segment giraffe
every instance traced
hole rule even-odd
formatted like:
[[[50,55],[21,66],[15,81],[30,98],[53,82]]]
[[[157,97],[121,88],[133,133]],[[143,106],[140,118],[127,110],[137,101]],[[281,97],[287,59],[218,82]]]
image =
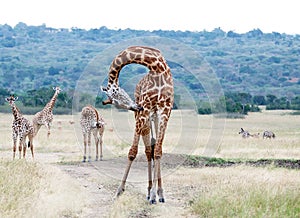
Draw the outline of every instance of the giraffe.
[[[173,105],[174,97],[174,92],[172,75],[170,69],[160,51],[154,48],[139,46],[132,46],[120,52],[113,61],[109,69],[108,78],[108,83],[107,87],[101,87],[103,92],[108,96],[108,100],[103,101],[103,104],[112,104],[122,108],[134,111],[135,121],[135,128],[133,142],[128,154],[128,161],[122,181],[117,191],[117,197],[125,191],[125,185],[133,160],[136,158],[140,136],[142,136],[143,142],[145,146],[145,152],[148,163],[148,187],[147,198],[151,204],[156,203],[156,190],[159,198],[159,202],[165,202],[163,193],[160,163],[162,155],[162,145],[167,125]],[[135,90],[135,103],[129,96],[118,84],[119,73],[124,66],[133,63],[140,64],[147,67],[149,71],[138,83]],[[154,147],[154,151],[152,151],[150,137],[150,119],[154,118],[154,124],[156,135],[156,139]],[[152,159],[154,163],[153,180],[152,179]],[[156,189],[156,184],[158,188]]]
[[[53,96],[43,109],[43,110],[38,112],[34,115],[33,122],[34,132],[34,136],[36,136],[39,130],[42,125],[45,125],[48,131],[47,134],[48,138],[50,135],[50,131],[51,125],[53,118],[53,113],[52,111],[58,95],[59,94],[61,90],[60,87],[56,86],[58,87],[53,87],[53,90],[55,90],[55,92]]]
[[[12,127],[13,145],[13,159],[15,159],[16,148],[17,144],[18,136],[19,138],[19,158],[21,158],[22,149],[23,147],[23,158],[25,158],[26,150],[26,136],[29,139],[28,146],[31,150],[32,158],[34,158],[33,147],[33,137],[34,131],[33,126],[30,122],[29,120],[24,117],[23,116],[20,111],[15,104],[15,101],[19,100],[18,99],[18,97],[13,96],[15,95],[10,95],[10,97],[6,97],[6,101],[10,104],[14,118],[14,119]]]
[[[100,143],[100,159],[101,161],[103,156],[102,154],[102,150],[104,127],[104,123],[105,125],[104,119],[100,116],[98,112],[93,106],[89,105],[82,109],[81,114],[80,123],[82,130],[84,141],[84,151],[83,162],[87,161],[86,160],[86,147],[88,144],[89,151],[89,155],[88,159],[90,162],[91,158],[91,133],[93,133],[96,146],[96,160],[97,162],[99,155],[98,146]],[[98,139],[98,135],[99,133],[99,137]]]

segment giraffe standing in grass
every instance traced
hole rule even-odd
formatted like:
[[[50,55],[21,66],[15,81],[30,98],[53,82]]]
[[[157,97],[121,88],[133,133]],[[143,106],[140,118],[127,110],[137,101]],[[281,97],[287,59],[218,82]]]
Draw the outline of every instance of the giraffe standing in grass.
[[[15,101],[19,100],[18,99],[18,97],[14,97],[14,95],[10,95],[12,96],[6,98],[6,101],[10,104],[14,118],[13,124],[12,126],[13,146],[13,160],[15,157],[18,137],[19,137],[19,158],[21,158],[22,149],[23,147],[23,158],[25,158],[26,152],[26,138],[28,137],[29,141],[28,143],[28,147],[30,147],[32,156],[32,158],[34,158],[33,147],[33,136],[34,130],[32,125],[29,120],[24,117],[23,116],[20,111],[15,104]]]
[[[139,46],[134,46],[126,49],[117,55],[110,66],[108,77],[108,84],[106,88],[101,89],[107,94],[108,98],[103,104],[113,104],[124,109],[133,110],[135,114],[135,118],[136,122],[133,142],[128,154],[128,163],[120,186],[117,191],[117,196],[124,192],[126,180],[133,161],[136,158],[140,136],[142,137],[145,147],[145,151],[148,163],[148,199],[151,204],[156,203],[156,190],[159,198],[159,202],[164,202],[160,164],[162,153],[162,145],[167,125],[173,105],[174,95],[173,81],[170,69],[160,51],[154,48]],[[121,69],[126,65],[133,63],[140,64],[147,67],[149,71],[139,82],[136,87],[135,94],[135,103],[129,96],[123,89],[119,87],[118,80]],[[154,119],[154,124],[156,135],[156,139],[153,152],[150,139],[150,119]],[[152,159],[154,163],[153,180],[152,177]]]
[[[82,109],[81,114],[80,123],[83,135],[84,143],[84,151],[83,162],[85,162],[87,158],[86,155],[86,150],[88,145],[89,152],[88,161],[91,161],[91,133],[93,133],[96,146],[96,161],[98,160],[99,154],[98,148],[100,143],[100,159],[101,161],[103,156],[102,153],[103,136],[104,130],[104,123],[105,125],[104,119],[100,116],[98,112],[93,106],[89,105]],[[98,136],[99,133],[99,138]]]
[[[34,132],[34,136],[36,136],[38,132],[42,125],[45,125],[48,131],[47,134],[48,138],[50,135],[50,130],[53,119],[53,113],[52,111],[56,101],[57,97],[61,90],[60,87],[53,87],[53,90],[55,90],[55,92],[53,96],[43,109],[43,110],[38,112],[34,115],[33,122]]]

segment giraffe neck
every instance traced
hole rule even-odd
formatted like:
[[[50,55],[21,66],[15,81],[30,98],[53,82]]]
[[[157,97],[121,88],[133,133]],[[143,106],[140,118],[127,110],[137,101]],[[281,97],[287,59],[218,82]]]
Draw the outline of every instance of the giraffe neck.
[[[21,118],[22,116],[22,115],[19,110],[15,104],[13,104],[12,107],[12,112],[15,120],[17,120]]]
[[[58,95],[58,91],[56,91],[51,99],[45,107],[45,109],[48,109],[49,111],[53,111],[52,110],[54,106]]]
[[[147,67],[150,71],[155,72],[156,74],[168,72],[169,67],[168,67],[164,58],[161,54],[159,50],[152,48],[140,46],[136,46],[134,47],[130,47],[121,52],[113,61],[110,67],[109,72],[108,84],[108,88],[113,84],[117,85],[118,87],[118,82],[119,74],[122,68],[127,65],[133,63],[140,64]]]

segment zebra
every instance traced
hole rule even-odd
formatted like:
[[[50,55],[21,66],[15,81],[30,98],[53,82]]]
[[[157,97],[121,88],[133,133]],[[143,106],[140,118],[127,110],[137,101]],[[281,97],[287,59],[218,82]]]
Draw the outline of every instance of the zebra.
[[[268,139],[275,138],[275,134],[271,131],[267,131],[267,130],[263,132],[263,139],[266,138],[270,138]]]
[[[247,138],[252,135],[247,131],[245,131],[242,127],[241,130],[239,133],[240,135],[241,133],[243,138]]]

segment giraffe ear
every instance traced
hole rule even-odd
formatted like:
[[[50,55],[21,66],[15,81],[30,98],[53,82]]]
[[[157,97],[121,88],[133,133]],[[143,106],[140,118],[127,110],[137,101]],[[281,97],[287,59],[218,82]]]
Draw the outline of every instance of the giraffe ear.
[[[11,98],[7,97],[5,99],[8,103],[10,99]]]
[[[102,86],[100,88],[102,92],[107,93],[107,88],[106,88]]]
[[[15,101],[19,100],[18,99],[18,97],[15,97]]]

